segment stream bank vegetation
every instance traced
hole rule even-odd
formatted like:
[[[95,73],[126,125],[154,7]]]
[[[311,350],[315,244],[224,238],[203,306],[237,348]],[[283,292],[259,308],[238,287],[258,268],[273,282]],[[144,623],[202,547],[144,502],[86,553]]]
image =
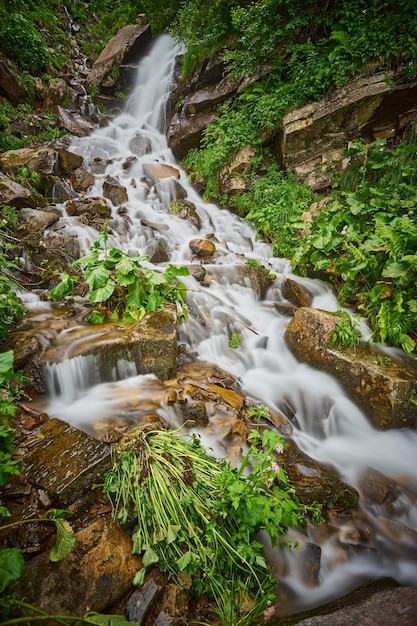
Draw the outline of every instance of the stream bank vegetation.
[[[307,506],[300,504],[281,466],[277,462],[286,444],[274,431],[253,429],[248,436],[249,447],[239,469],[232,469],[228,461],[211,457],[196,435],[188,436],[183,432],[143,427],[130,434],[127,441],[114,450],[113,467],[104,477],[104,491],[112,503],[113,517],[130,529],[134,553],[142,554],[143,566],[132,582],[137,585],[144,584],[147,568],[154,566],[168,575],[198,599],[205,593],[213,600],[212,611],[221,617],[223,626],[247,626],[270,610],[276,595],[277,579],[271,574],[263,553],[263,545],[257,538],[261,531],[268,532],[273,545],[292,545],[286,531],[292,527],[305,524],[308,515],[315,524],[322,521],[321,508],[317,503]]]

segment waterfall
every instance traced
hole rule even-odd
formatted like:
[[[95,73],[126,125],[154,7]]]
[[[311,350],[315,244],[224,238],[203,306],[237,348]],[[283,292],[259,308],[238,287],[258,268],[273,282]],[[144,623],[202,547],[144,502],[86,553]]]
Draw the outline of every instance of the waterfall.
[[[288,606],[297,609],[315,605],[352,590],[362,582],[390,575],[405,585],[414,585],[417,578],[416,544],[410,548],[410,535],[417,530],[416,494],[417,468],[414,458],[417,447],[417,433],[407,428],[383,432],[377,432],[332,377],[298,362],[286,346],[284,335],[289,318],[277,312],[273,305],[280,298],[279,277],[292,275],[289,261],[273,257],[271,246],[257,239],[251,224],[210,203],[205,203],[189,183],[184,172],[175,161],[164,135],[166,103],[170,92],[175,59],[180,50],[169,36],[161,36],[138,68],[137,83],[124,112],[86,138],[79,138],[71,149],[82,155],[87,169],[96,158],[107,159],[106,172],[96,175],[90,195],[101,195],[105,176],[117,177],[129,194],[125,209],[129,224],[122,241],[114,231],[107,242],[134,254],[144,254],[152,239],[164,239],[174,264],[191,264],[190,240],[209,234],[216,247],[216,256],[205,267],[210,279],[209,285],[199,283],[191,276],[184,279],[189,290],[190,319],[179,327],[180,340],[202,360],[214,363],[239,379],[243,391],[254,400],[276,411],[285,401],[297,416],[293,436],[299,448],[318,461],[335,467],[344,480],[355,486],[363,468],[373,468],[399,484],[396,507],[371,510],[362,507],[363,524],[376,536],[372,550],[359,544],[349,554],[340,548],[351,529],[348,520],[338,533],[321,534],[318,530],[310,529],[304,534],[294,530],[294,535],[301,544],[310,542],[319,544],[322,552],[319,584],[312,587],[302,583],[295,575],[296,554],[286,554],[289,574],[281,578],[281,584],[292,599]],[[53,400],[53,414],[79,426],[91,420],[103,420],[116,410],[122,398],[152,383],[152,377],[135,376],[129,369],[120,375],[124,380],[102,383],[90,373],[81,374],[76,362],[63,373],[66,384],[59,383]],[[179,182],[196,208],[202,228],[169,212],[170,188],[166,184],[159,196],[154,187],[148,192],[143,165],[156,162],[171,165],[179,170]],[[238,280],[239,270],[248,259],[256,259],[278,277],[265,299],[259,300],[245,281]],[[313,305],[335,311],[338,306],[329,289],[322,283],[303,279],[315,296]],[[67,230],[80,236],[82,248],[87,248],[98,234],[94,229],[87,229],[74,218],[67,218]],[[241,341],[238,351],[229,346],[229,328],[239,328]],[[278,551],[267,548],[273,567],[283,557]],[[63,380],[57,365],[51,377],[56,381]],[[119,220],[117,207],[112,206],[112,218]],[[133,161],[128,172],[124,166],[129,156]],[[142,152],[135,149],[135,141],[145,147]],[[406,529],[395,536],[393,527]],[[58,392],[66,386],[69,396]],[[83,367],[94,365],[83,362]]]

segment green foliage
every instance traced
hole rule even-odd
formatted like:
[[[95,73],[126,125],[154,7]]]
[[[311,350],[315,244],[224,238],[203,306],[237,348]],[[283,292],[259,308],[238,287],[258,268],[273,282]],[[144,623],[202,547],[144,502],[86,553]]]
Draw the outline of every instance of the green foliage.
[[[103,232],[93,244],[89,253],[72,264],[74,268],[82,266],[86,283],[89,290],[89,299],[91,304],[98,305],[89,315],[90,323],[97,324],[109,321],[127,324],[139,321],[145,314],[153,312],[166,303],[176,303],[181,318],[187,318],[187,307],[185,303],[186,289],[183,283],[176,280],[177,276],[189,275],[189,270],[184,267],[169,265],[165,271],[161,272],[144,267],[140,263],[148,258],[144,256],[131,256],[115,247],[108,251],[106,245],[108,236]],[[64,272],[61,276],[61,282],[47,293],[49,298],[59,300],[71,295],[78,278]]]
[[[240,213],[253,222],[259,234],[269,241],[273,243],[274,253],[279,256],[291,256],[294,248],[298,243],[293,226],[294,222],[298,222],[302,214],[315,198],[313,192],[298,183],[292,174],[286,174],[279,170],[277,166],[273,165],[268,170],[267,174],[261,178],[255,178],[251,189],[235,201]]]
[[[402,347],[408,354],[415,351],[417,332],[417,288],[415,280],[417,268],[417,228],[416,217],[417,195],[415,186],[417,166],[417,135],[414,129],[408,139],[397,147],[386,150],[380,140],[366,146],[359,142],[350,149],[349,154],[353,162],[353,176],[344,177],[342,191],[333,192],[332,199],[316,218],[305,234],[302,242],[293,255],[293,267],[304,273],[308,267],[325,272],[334,278],[342,303],[350,299],[369,319],[375,340]],[[353,186],[354,191],[345,191],[349,186],[346,181]],[[306,225],[297,224],[301,228]],[[341,286],[339,276],[343,282]]]
[[[240,346],[241,338],[241,333],[232,333],[229,339],[229,347],[233,349],[235,349],[239,347]]]
[[[2,50],[16,61],[22,70],[26,70],[34,74],[44,69],[50,59],[48,49],[45,41],[33,22],[20,12],[6,12],[4,10],[0,12],[0,37]]]
[[[15,548],[5,549],[0,550],[0,593],[4,592],[7,587],[14,582],[19,579],[23,571],[24,563],[23,557],[19,549]]]
[[[275,432],[265,431],[262,436],[256,430],[251,433],[249,450],[239,470],[233,470],[227,460],[217,460],[209,456],[196,436],[189,438],[168,430],[137,429],[115,452],[112,470],[105,475],[104,490],[112,504],[114,517],[133,528],[133,553],[142,554],[143,568],[135,575],[134,584],[142,585],[147,567],[155,565],[162,571],[167,571],[178,581],[188,574],[192,593],[199,597],[205,593],[216,599],[220,588],[224,589],[230,600],[238,606],[238,593],[246,592],[257,602],[256,614],[260,615],[274,596],[275,579],[270,575],[262,551],[262,545],[254,538],[262,528],[270,534],[273,545],[291,543],[286,533],[289,527],[305,523],[306,508],[299,504],[282,468],[275,461],[275,449],[281,452],[285,443]],[[243,471],[250,467],[251,471],[245,476]],[[225,624],[243,623],[236,620]]]
[[[331,342],[339,347],[344,348],[354,346],[358,343],[361,333],[359,329],[360,318],[356,316],[351,317],[347,312],[339,310],[335,314],[340,318],[337,322],[331,334]]]

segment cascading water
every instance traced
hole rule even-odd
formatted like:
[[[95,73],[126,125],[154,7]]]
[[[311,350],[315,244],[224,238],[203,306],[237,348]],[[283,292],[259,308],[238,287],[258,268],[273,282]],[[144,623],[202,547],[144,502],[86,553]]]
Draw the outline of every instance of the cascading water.
[[[278,279],[261,302],[249,286],[239,278],[239,270],[249,258],[258,260],[278,276],[292,272],[288,260],[273,257],[270,245],[257,241],[252,226],[227,211],[202,201],[174,160],[164,135],[165,109],[172,83],[172,74],[178,49],[169,36],[163,36],[155,42],[150,54],[139,66],[137,86],[129,100],[125,111],[89,137],[78,140],[71,150],[83,155],[86,168],[97,159],[107,159],[105,172],[96,176],[90,195],[101,195],[105,176],[116,177],[129,193],[122,219],[116,207],[112,205],[112,216],[115,222],[129,223],[122,236],[110,235],[109,243],[132,254],[144,254],[152,239],[164,239],[174,264],[191,264],[193,255],[188,245],[191,239],[209,236],[216,246],[216,253],[211,262],[204,266],[209,276],[209,286],[199,283],[191,276],[185,278],[189,293],[190,319],[180,327],[180,339],[202,360],[213,363],[239,378],[243,392],[276,411],[286,402],[295,414],[293,437],[298,446],[312,458],[335,467],[346,482],[356,486],[358,474],[366,467],[374,468],[393,481],[398,481],[398,498],[391,508],[361,508],[362,526],[373,535],[372,550],[358,540],[354,551],[342,549],[353,529],[348,520],[335,531],[326,533],[320,528],[309,528],[307,533],[294,532],[294,537],[302,544],[313,543],[321,547],[321,566],[318,585],[310,586],[297,577],[297,552],[285,551],[286,569],[279,577],[288,597],[283,610],[294,611],[319,604],[348,592],[363,582],[390,575],[405,585],[414,585],[417,578],[417,508],[417,468],[414,458],[417,447],[417,434],[409,428],[378,433],[332,377],[298,362],[287,348],[284,338],[288,317],[278,313],[272,304],[281,298]],[[122,399],[132,393],[145,393],[152,377],[138,376],[130,363],[120,366],[111,383],[100,382],[88,363],[73,359],[54,366],[51,371],[52,391],[48,412],[80,427],[89,421],[109,418]],[[179,182],[196,208],[202,228],[173,214],[168,208],[172,195],[169,181],[150,191],[145,181],[143,165],[158,162],[180,169]],[[315,297],[314,305],[334,311],[339,307],[326,286],[319,282],[305,280]],[[98,233],[81,225],[76,218],[67,217],[63,205],[62,209],[68,232],[77,234],[83,248],[87,249]],[[271,563],[277,572],[282,568],[282,552],[268,548]],[[242,333],[238,351],[229,347],[229,331]],[[131,152],[134,141],[146,147],[141,154]],[[167,408],[161,404],[160,415],[168,420]],[[124,165],[130,156],[131,164],[128,172]]]

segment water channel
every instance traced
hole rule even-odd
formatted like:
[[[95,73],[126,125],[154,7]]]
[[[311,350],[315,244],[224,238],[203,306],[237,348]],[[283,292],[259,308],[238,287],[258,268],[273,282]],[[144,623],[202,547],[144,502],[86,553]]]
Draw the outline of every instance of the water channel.
[[[271,246],[257,239],[252,225],[228,211],[202,201],[173,157],[165,138],[165,108],[173,82],[172,76],[178,47],[168,36],[161,36],[139,66],[136,86],[124,108],[108,125],[75,142],[71,150],[83,155],[85,167],[90,170],[95,159],[107,159],[106,170],[96,176],[88,195],[100,197],[105,176],[114,176],[128,191],[128,201],[125,205],[130,224],[121,236],[111,235],[108,243],[134,254],[143,254],[150,240],[163,238],[170,253],[170,263],[189,265],[193,260],[189,240],[209,236],[216,246],[216,255],[205,266],[209,280],[205,286],[191,276],[183,278],[188,288],[189,320],[180,325],[179,338],[200,360],[215,364],[238,379],[242,391],[255,401],[277,411],[285,404],[290,405],[295,416],[292,435],[299,448],[318,461],[335,467],[342,479],[354,486],[363,468],[373,468],[398,484],[396,502],[388,508],[359,506],[358,518],[339,523],[337,532],[315,527],[293,535],[302,544],[313,543],[321,547],[321,565],[318,584],[310,586],[297,573],[297,553],[285,552],[286,569],[282,576],[282,552],[267,549],[271,564],[280,575],[280,589],[285,590],[284,611],[294,611],[317,605],[348,592],[365,582],[389,575],[404,585],[415,585],[417,580],[417,495],[417,433],[407,428],[383,432],[376,431],[366,417],[348,397],[334,378],[297,361],[285,344],[285,330],[290,318],[278,312],[273,303],[282,300],[279,277],[288,276],[304,283],[314,295],[313,306],[333,311],[340,307],[324,283],[292,276],[288,260],[273,257]],[[120,364],[115,383],[104,383],[88,374],[94,363],[80,357],[67,360],[55,368],[47,412],[86,430],[92,420],[107,420],[121,399],[132,393],[140,394],[152,377],[138,376],[133,363]],[[186,190],[188,200],[195,204],[201,227],[172,213],[169,209],[173,188],[168,179],[162,191],[148,190],[142,166],[151,162],[165,163],[179,169],[181,186]],[[278,277],[264,299],[259,299],[238,271],[249,259],[256,259]],[[61,208],[68,233],[76,233],[85,252],[98,233],[66,214],[64,204]],[[138,136],[150,146],[150,152],[136,158],[127,172],[124,166],[127,158],[132,156],[131,139]],[[211,432],[201,433],[217,454],[225,454],[212,424]],[[360,523],[372,536],[372,541],[351,540]],[[239,349],[229,348],[230,329],[242,333]],[[172,418],[166,405],[161,404],[158,411],[167,422]],[[121,219],[116,206],[111,209],[115,220]]]

